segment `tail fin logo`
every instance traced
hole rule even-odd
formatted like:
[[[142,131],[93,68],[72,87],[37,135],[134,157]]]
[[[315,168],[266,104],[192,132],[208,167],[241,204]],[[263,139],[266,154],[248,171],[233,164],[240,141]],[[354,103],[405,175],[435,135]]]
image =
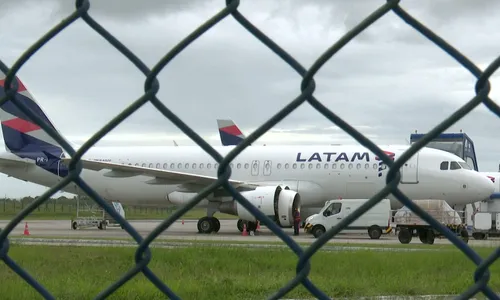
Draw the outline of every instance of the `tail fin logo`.
[[[487,176],[494,184],[495,182],[495,177],[491,176]]]
[[[217,121],[221,142],[223,146],[239,145],[245,138],[245,136],[238,127],[232,120],[228,119],[217,119]]]
[[[20,93],[26,91],[26,88],[22,82],[16,77],[15,78],[17,82],[18,89],[17,92]],[[0,87],[5,88],[5,79],[1,79],[0,82]],[[11,82],[10,88],[11,86],[11,89],[14,85],[14,82]]]
[[[22,110],[18,108],[13,99],[9,99],[0,105],[0,122],[6,150],[22,158],[33,160],[36,165],[57,176],[66,177],[69,171],[66,166],[60,163],[60,158],[64,156],[61,146],[30,117]],[[54,131],[58,132],[48,118],[43,110],[19,78],[15,77],[10,87],[17,87],[17,91],[13,96],[16,102],[21,104],[28,109]],[[6,95],[5,84],[5,75],[0,69],[0,99]]]
[[[381,177],[382,175],[382,171],[386,169],[387,167],[387,165],[377,156],[375,156],[375,160],[378,161],[378,177]],[[387,151],[383,151],[383,153],[387,155],[390,159],[394,161],[395,155],[395,153],[393,152]]]

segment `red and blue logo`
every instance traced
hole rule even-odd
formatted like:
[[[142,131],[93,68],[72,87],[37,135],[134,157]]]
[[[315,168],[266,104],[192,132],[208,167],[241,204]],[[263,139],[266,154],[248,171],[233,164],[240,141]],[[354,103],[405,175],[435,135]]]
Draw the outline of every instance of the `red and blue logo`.
[[[495,177],[491,176],[487,176],[494,184],[495,182]]]
[[[375,156],[375,160],[379,161],[378,166],[378,177],[381,177],[382,175],[382,171],[386,169],[387,167],[387,165],[377,156]],[[388,151],[383,151],[390,159],[394,161],[395,155],[395,153]]]

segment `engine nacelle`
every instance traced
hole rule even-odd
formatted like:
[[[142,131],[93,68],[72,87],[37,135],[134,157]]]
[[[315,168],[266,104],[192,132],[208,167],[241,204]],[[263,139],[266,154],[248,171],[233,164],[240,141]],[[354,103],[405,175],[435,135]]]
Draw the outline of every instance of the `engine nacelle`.
[[[287,187],[283,188],[280,186],[275,187],[268,186],[258,187],[254,190],[241,193],[246,199],[267,216],[277,221],[282,226],[293,226],[293,212],[295,208],[300,208],[301,204],[300,195],[296,192],[291,190]],[[236,211],[238,216],[243,220],[256,222],[256,218],[244,207],[236,199]]]

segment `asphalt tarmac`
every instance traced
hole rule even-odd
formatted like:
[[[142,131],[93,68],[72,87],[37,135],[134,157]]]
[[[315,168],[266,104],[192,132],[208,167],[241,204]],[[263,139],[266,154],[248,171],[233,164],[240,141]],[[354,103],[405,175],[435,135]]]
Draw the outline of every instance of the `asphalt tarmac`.
[[[183,225],[181,221],[176,222],[167,229],[161,233],[157,239],[184,240],[234,241],[263,242],[279,242],[282,240],[271,231],[265,227],[261,227],[259,231],[256,235],[243,236],[238,230],[236,226],[236,220],[220,220],[221,226],[219,233],[207,234],[201,234],[197,232],[197,220],[185,220]],[[100,230],[96,227],[80,228],[76,230],[72,230],[70,220],[32,220],[34,221],[23,222],[17,225],[8,237],[22,236],[24,231],[25,224],[27,224],[29,229],[30,237],[37,238],[126,238],[131,237],[125,230],[118,227],[108,227],[104,230]],[[328,243],[357,244],[392,244],[396,245],[400,243],[394,233],[384,235],[378,240],[371,240],[366,233],[342,233],[331,239]],[[161,221],[151,220],[135,221],[128,221],[138,232],[141,236],[145,237],[159,225]],[[299,236],[293,236],[293,230],[287,227],[284,231],[297,242],[311,243],[317,240],[311,235],[307,234],[301,229]],[[475,240],[471,238],[468,244],[495,247],[500,246],[500,240],[496,239],[491,239],[484,241]],[[436,239],[434,244],[452,244],[446,239]],[[5,228],[9,221],[0,221],[0,228]],[[411,244],[422,244],[418,238],[413,238]]]

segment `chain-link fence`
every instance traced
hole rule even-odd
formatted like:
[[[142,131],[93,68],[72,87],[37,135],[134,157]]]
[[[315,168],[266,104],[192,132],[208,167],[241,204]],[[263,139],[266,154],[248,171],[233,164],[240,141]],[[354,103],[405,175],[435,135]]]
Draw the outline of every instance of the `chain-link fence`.
[[[21,220],[67,184],[74,182],[109,213],[139,244],[135,257],[136,265],[114,283],[99,294],[95,299],[104,299],[141,271],[159,289],[172,300],[180,298],[147,267],[152,255],[148,246],[158,235],[217,188],[225,188],[239,202],[280,238],[296,253],[298,260],[296,277],[272,295],[269,299],[280,299],[300,283],[318,299],[330,299],[307,278],[311,268],[309,260],[326,242],[382,199],[391,193],[409,208],[444,235],[472,261],[478,266],[474,275],[475,283],[460,295],[459,299],[468,299],[481,291],[490,299],[500,299],[488,285],[490,274],[488,268],[500,255],[500,248],[484,260],[462,240],[416,205],[398,189],[400,174],[399,170],[406,161],[431,140],[458,121],[481,103],[500,116],[500,108],[489,98],[490,86],[488,79],[500,65],[500,56],[482,72],[475,64],[401,8],[398,0],[389,0],[327,49],[308,69],[299,64],[294,58],[259,30],[238,11],[240,0],[225,0],[226,6],[189,35],[164,56],[151,70],[136,56],[89,15],[90,0],[77,0],[75,11],[36,42],[18,59],[10,69],[0,61],[0,67],[7,75],[5,82],[6,96],[0,100],[0,105],[10,100],[63,147],[73,158],[69,166],[70,174],[41,196],[13,218],[0,234],[0,259],[47,299],[54,299],[50,292],[8,256],[9,244],[7,236]],[[313,94],[315,87],[314,76],[321,67],[344,46],[365,29],[391,11],[437,46],[447,53],[477,78],[475,89],[476,96],[415,143],[397,160],[393,161],[372,142],[327,108]],[[304,102],[308,102],[319,112],[381,158],[389,168],[385,187],[364,204],[304,250],[273,221],[262,213],[229,184],[228,180],[231,174],[229,163],[248,146],[293,111]],[[299,95],[224,157],[216,151],[155,97],[160,87],[156,77],[165,66],[194,41],[223,19],[230,16],[292,68],[303,77]],[[79,176],[82,169],[80,159],[85,152],[104,136],[148,101],[220,164],[215,182],[204,189],[186,205],[178,210],[151,232],[145,239],[91,188]],[[126,57],[145,75],[145,93],[114,118],[91,138],[76,152],[63,137],[53,130],[40,118],[14,97],[17,90],[16,74],[32,55],[77,19],[81,19]]]

